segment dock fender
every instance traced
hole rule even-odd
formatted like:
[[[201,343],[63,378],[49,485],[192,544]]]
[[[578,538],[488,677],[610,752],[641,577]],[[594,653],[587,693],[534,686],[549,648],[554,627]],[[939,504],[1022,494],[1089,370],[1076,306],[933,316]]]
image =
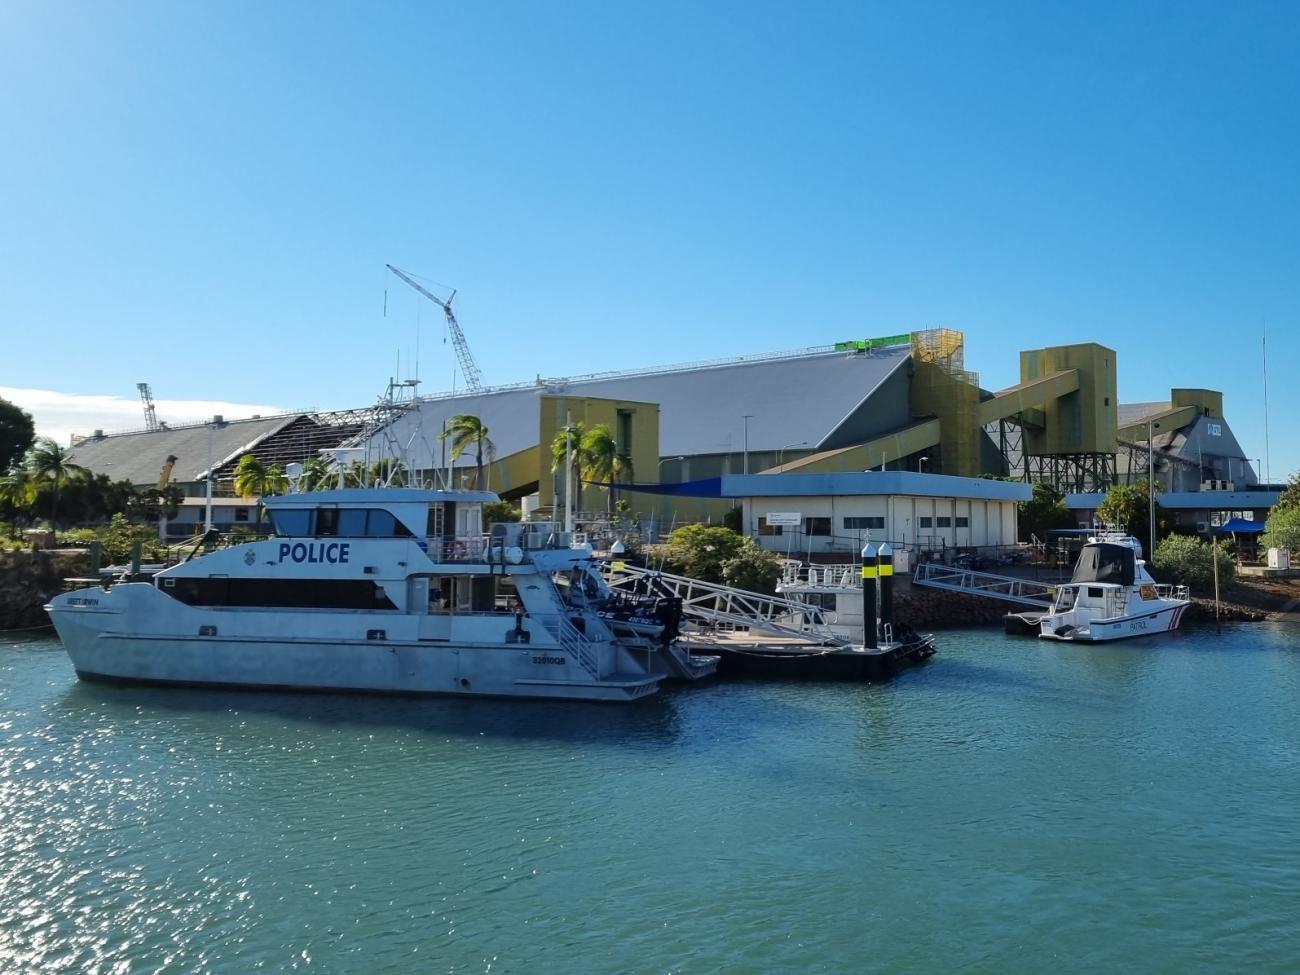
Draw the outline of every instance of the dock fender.
[[[1062,637],[1067,635],[1077,628],[1073,625],[1068,624],[1055,629],[1055,636]]]

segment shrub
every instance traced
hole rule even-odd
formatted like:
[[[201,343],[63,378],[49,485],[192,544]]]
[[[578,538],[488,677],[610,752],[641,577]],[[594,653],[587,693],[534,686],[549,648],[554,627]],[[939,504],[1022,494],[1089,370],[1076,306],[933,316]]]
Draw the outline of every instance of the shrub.
[[[1300,506],[1291,505],[1285,506],[1280,503],[1270,512],[1262,537],[1262,543],[1265,548],[1281,548],[1300,552]]]
[[[750,538],[745,537],[739,552],[722,564],[723,581],[727,585],[754,592],[770,595],[774,594],[781,574],[780,560],[775,554],[765,550]]]
[[[483,521],[485,525],[508,522],[518,522],[521,518],[520,510],[513,503],[502,501],[484,503],[483,510]]]
[[[738,555],[747,539],[725,527],[695,524],[680,527],[673,531],[669,537],[665,555],[673,570],[683,575],[704,581],[718,583],[724,582],[723,565]]]
[[[1210,591],[1214,584],[1214,566],[1212,545],[1187,535],[1170,535],[1158,544],[1153,564],[1159,571],[1171,581],[1186,585],[1193,590]],[[1235,576],[1235,568],[1231,557],[1220,549],[1217,559],[1220,586],[1230,584]]]

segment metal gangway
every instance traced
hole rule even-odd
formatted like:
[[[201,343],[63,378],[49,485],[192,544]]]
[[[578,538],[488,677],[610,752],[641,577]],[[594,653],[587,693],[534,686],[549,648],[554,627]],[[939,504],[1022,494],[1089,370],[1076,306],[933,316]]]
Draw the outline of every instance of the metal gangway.
[[[911,584],[996,599],[1045,610],[1050,608],[1053,588],[1051,584],[935,563],[925,562],[915,565]]]
[[[604,562],[601,569],[609,586],[616,591],[647,591],[680,599],[684,618],[713,630],[734,630],[741,629],[769,634],[778,639],[809,641],[820,645],[843,646],[848,642],[826,624],[819,608],[799,601],[777,596],[771,596],[622,563],[616,568],[609,562]]]

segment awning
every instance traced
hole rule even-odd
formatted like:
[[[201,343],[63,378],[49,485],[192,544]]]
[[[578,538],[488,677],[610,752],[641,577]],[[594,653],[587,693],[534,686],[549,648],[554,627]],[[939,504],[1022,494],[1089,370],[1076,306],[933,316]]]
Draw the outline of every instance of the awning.
[[[1265,530],[1265,523],[1261,521],[1254,521],[1237,518],[1232,518],[1227,522],[1215,528],[1216,533],[1258,533]]]

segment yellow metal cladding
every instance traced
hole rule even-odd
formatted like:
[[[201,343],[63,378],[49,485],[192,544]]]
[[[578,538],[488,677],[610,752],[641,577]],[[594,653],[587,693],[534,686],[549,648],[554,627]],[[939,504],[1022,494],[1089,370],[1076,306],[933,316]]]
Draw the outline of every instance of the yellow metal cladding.
[[[879,569],[879,574],[881,577],[888,576],[892,576],[894,572],[893,566],[891,561],[880,562]]]
[[[901,458],[937,445],[940,441],[940,421],[928,420],[862,444],[809,454],[762,472],[767,473],[781,473],[792,472],[811,473],[856,472],[876,468],[887,462],[896,462]]]
[[[608,426],[621,451],[630,443],[632,477],[625,479],[643,482],[658,481],[659,441],[659,405],[655,403],[578,396],[542,395],[540,399],[539,424],[538,470],[533,473],[538,483],[540,506],[549,507],[555,502],[555,486],[557,478],[552,472],[551,446],[557,433],[565,426],[567,415],[576,423],[581,422],[587,431],[600,424]],[[584,488],[583,507],[590,509],[604,509],[606,501],[605,490],[598,488]],[[563,471],[557,477],[563,491]]]
[[[1021,352],[1021,385],[1073,369],[1078,374],[1078,389],[1058,397],[1046,399],[1041,405],[1043,424],[1041,428],[1025,425],[1024,449],[1027,453],[1039,455],[1085,454],[1112,454],[1116,453],[1117,383],[1116,351],[1095,343],[1083,343]]]
[[[874,565],[870,565],[864,564],[861,571],[862,577],[864,579],[875,579],[877,576],[877,567]]]
[[[1202,388],[1176,388],[1171,390],[1171,405],[1175,407],[1195,407],[1201,413],[1211,418],[1223,418],[1223,394],[1219,391]]]
[[[1035,379],[1031,379],[999,392],[979,404],[979,421],[981,426],[1006,417],[1021,415],[1022,422],[1041,427],[1045,422],[1045,416],[1042,409],[1046,404],[1078,390],[1080,386],[1080,377],[1077,368],[1054,372]]]
[[[911,414],[917,418],[936,417],[940,425],[939,451],[941,472],[948,474],[976,477],[980,472],[979,409],[980,395],[978,375],[964,369],[964,333],[949,329],[933,329],[912,334],[913,374],[910,397]]]

